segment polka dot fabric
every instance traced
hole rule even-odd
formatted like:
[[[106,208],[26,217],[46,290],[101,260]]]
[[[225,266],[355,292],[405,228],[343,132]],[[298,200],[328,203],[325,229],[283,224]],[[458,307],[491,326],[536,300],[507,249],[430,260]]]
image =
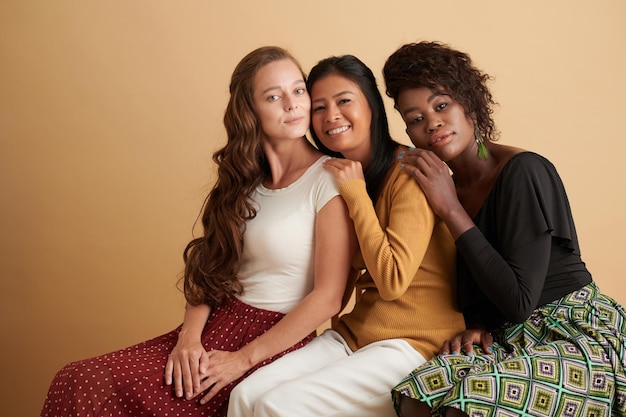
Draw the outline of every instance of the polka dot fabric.
[[[269,363],[291,351],[300,348],[310,341],[310,337],[300,342],[288,350],[259,364],[240,379],[223,388],[208,404],[202,405],[198,403],[199,398],[186,400],[175,397],[171,386],[166,386],[164,382],[164,370],[168,355],[175,346],[180,327],[166,334],[128,348],[100,356],[68,364],[57,373],[51,384],[40,417],[131,417],[150,416],[169,417],[206,416],[217,417],[226,416],[230,392],[239,381],[259,367]],[[203,345],[207,351],[213,349],[231,351],[237,350],[268,330],[282,318],[284,314],[251,307],[232,297],[215,309],[211,315],[202,335]]]

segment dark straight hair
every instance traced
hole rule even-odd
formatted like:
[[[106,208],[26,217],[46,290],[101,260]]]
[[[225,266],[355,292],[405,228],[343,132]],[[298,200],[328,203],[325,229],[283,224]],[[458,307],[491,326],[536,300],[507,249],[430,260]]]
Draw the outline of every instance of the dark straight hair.
[[[337,74],[350,80],[358,86],[368,102],[372,116],[370,127],[371,143],[371,159],[364,173],[368,194],[375,205],[387,173],[395,159],[395,154],[399,144],[393,140],[390,134],[387,117],[382,96],[378,88],[375,77],[371,69],[353,55],[331,56],[320,61],[311,69],[307,82],[307,87],[309,91],[317,81],[331,74]],[[312,128],[311,135],[317,147],[326,154],[336,157],[343,157],[342,153],[334,152],[323,145]]]

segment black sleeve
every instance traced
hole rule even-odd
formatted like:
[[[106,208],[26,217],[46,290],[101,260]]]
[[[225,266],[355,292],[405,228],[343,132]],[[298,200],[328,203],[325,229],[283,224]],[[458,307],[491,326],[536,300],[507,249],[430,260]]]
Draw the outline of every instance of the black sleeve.
[[[553,242],[565,247],[570,251],[578,251],[576,235],[565,190],[554,166],[544,158],[534,153],[525,152],[517,155],[507,163],[475,221],[477,226],[467,231],[457,239],[457,248],[475,283],[496,308],[502,313],[507,321],[520,322],[526,319],[538,305],[549,269]]]
[[[518,248],[506,258],[502,257],[485,238],[479,229],[474,227],[461,235],[456,242],[457,247],[480,289],[509,321],[516,322],[521,322],[528,318],[537,305],[543,289],[550,256],[551,237],[549,233],[543,233],[534,240]]]

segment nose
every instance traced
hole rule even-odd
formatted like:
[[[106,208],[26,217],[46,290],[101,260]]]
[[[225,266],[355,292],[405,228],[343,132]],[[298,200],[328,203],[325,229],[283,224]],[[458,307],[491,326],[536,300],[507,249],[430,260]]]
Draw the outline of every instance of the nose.
[[[440,118],[436,117],[432,117],[428,122],[428,132],[431,133],[442,127],[443,124]]]
[[[284,103],[285,111],[289,112],[294,110],[299,107],[298,106],[297,102],[294,98],[290,97],[286,97]]]
[[[338,120],[341,116],[339,109],[335,104],[332,104],[327,107],[326,116],[326,121],[328,122],[332,122]]]

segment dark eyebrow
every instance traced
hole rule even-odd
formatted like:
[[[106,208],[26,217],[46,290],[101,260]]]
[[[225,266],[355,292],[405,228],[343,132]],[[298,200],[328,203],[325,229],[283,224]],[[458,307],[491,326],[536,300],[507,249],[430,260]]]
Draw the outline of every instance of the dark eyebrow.
[[[356,93],[349,90],[344,90],[333,95],[332,97],[335,98],[340,96],[346,94],[356,95]],[[312,103],[323,101],[326,100],[323,98],[317,98],[319,99],[312,100]]]
[[[448,94],[441,91],[434,91],[432,95],[427,98],[427,102],[429,103],[435,99],[436,97],[444,95],[448,95]],[[416,107],[412,107],[407,109],[402,113],[403,117],[407,115],[406,114],[416,110],[420,110]]]

